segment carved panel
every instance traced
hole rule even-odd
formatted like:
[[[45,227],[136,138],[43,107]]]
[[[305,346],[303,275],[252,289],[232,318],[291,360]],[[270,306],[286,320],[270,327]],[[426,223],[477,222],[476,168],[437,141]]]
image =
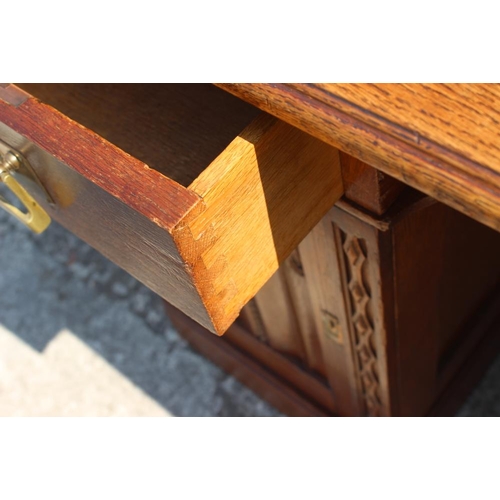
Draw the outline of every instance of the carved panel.
[[[310,293],[307,287],[305,274],[299,249],[296,248],[254,298],[242,309],[239,320],[248,331],[262,342],[267,344],[273,349],[288,356],[293,357],[302,368],[306,367],[320,376],[325,376],[325,368],[311,303]]]
[[[373,416],[380,416],[382,408],[379,383],[377,354],[374,341],[375,333],[373,319],[371,313],[371,296],[366,269],[368,258],[364,240],[340,231],[342,247],[344,253],[348,295],[349,299],[353,349],[355,357],[355,364],[360,382],[363,397],[368,415]]]
[[[261,315],[257,305],[255,299],[251,299],[242,310],[240,314],[240,318],[248,331],[256,337],[262,342],[268,344],[269,341],[266,329]]]

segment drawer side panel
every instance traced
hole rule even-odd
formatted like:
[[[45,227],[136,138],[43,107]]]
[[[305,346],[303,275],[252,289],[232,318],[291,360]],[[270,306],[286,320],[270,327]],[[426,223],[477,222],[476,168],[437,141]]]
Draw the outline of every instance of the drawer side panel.
[[[51,217],[175,306],[180,309],[207,328],[212,328],[209,318],[187,268],[179,254],[171,235],[155,221],[140,213],[84,177],[0,122],[0,138],[19,151],[26,157],[36,172],[45,188],[55,202],[54,206],[49,205],[46,200],[33,194]]]

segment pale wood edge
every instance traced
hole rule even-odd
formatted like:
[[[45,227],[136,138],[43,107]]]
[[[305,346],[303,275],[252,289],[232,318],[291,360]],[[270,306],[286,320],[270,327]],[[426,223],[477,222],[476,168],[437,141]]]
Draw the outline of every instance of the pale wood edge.
[[[339,155],[336,149],[289,125],[265,116],[257,119],[244,130],[190,187],[203,199],[203,203],[184,218],[172,232],[179,252],[190,269],[195,283],[214,325],[213,332],[221,336],[237,317],[241,309],[258,291],[300,242],[343,194]]]

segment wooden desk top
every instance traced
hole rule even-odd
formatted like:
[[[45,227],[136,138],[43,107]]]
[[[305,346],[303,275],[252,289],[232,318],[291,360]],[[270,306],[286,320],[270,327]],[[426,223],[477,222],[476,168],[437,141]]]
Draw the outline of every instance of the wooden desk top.
[[[490,84],[219,84],[219,86],[262,109],[385,172],[474,218],[500,231],[500,85]]]

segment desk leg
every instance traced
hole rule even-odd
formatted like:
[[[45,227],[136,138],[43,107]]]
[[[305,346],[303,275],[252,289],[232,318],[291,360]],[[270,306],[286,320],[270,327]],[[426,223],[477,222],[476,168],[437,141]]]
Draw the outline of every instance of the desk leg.
[[[189,328],[178,314],[174,320],[193,345],[237,376],[284,412],[293,415],[418,415],[452,413],[467,394],[499,347],[500,319],[500,263],[500,234],[423,195],[409,191],[382,215],[375,215],[346,200],[336,205],[312,231],[249,305],[244,308],[238,321],[224,337],[218,338],[200,328]]]

